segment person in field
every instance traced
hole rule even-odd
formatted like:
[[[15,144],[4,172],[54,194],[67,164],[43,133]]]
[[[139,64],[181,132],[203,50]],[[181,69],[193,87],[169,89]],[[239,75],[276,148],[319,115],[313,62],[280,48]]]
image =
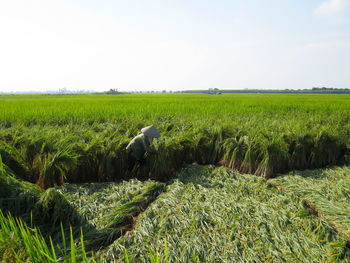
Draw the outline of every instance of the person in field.
[[[128,155],[128,170],[131,172],[136,162],[139,162],[142,166],[145,162],[144,155],[146,152],[151,153],[156,155],[157,151],[150,147],[152,143],[154,138],[156,138],[160,137],[160,134],[158,130],[152,125],[140,129],[142,133],[133,138],[130,142],[126,147]]]

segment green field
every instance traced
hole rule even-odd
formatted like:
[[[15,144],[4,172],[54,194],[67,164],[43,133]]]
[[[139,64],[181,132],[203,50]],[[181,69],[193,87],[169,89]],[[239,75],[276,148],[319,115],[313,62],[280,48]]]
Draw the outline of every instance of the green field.
[[[51,123],[57,125],[60,121],[68,123],[72,121],[81,123],[87,121],[97,122],[112,121],[138,116],[143,120],[159,121],[156,117],[171,118],[188,117],[192,119],[211,117],[218,117],[230,120],[241,115],[255,115],[268,117],[274,115],[281,117],[282,115],[293,116],[297,120],[310,115],[316,118],[330,114],[337,116],[349,111],[349,103],[350,95],[314,95],[258,94],[223,94],[219,96],[215,96],[204,94],[135,94],[131,95],[0,95],[0,110],[2,114],[1,123],[16,123],[26,121],[37,123]],[[297,112],[302,116],[296,116]]]
[[[228,262],[237,261],[304,262],[349,261],[349,229],[348,188],[349,166],[350,128],[350,95],[244,94],[224,94],[219,96],[203,94],[134,94],[130,95],[0,95],[0,102],[0,191],[0,207],[4,214],[8,212],[23,219],[28,226],[35,225],[42,233],[48,248],[42,248],[52,259],[38,257],[34,252],[28,253],[32,234],[31,229],[11,235],[18,224],[1,216],[0,245],[0,259],[7,261],[25,259],[55,262],[54,251],[58,261],[82,256],[79,260],[92,261],[92,250],[97,261],[121,260],[155,262],[159,251],[159,261]],[[132,173],[127,171],[126,145],[144,127],[152,124],[159,129],[162,136],[153,143],[159,155],[146,156],[146,165],[135,167]],[[85,241],[81,243],[81,230]],[[50,235],[54,243],[51,248]]]
[[[162,137],[154,144],[161,153],[159,158],[149,158],[149,170],[137,171],[136,177],[152,178],[165,181],[185,163],[216,164],[220,162],[239,171],[267,177],[294,169],[316,168],[343,162],[350,136],[350,95],[268,95],[264,94],[225,95],[215,96],[209,95],[173,94],[159,95],[124,95],[108,96],[104,95],[0,96],[1,125],[0,130],[0,149],[3,160],[18,176],[47,187],[69,182],[107,181],[131,178],[125,171],[125,147],[132,137],[138,134],[142,127],[153,124],[160,130]]]

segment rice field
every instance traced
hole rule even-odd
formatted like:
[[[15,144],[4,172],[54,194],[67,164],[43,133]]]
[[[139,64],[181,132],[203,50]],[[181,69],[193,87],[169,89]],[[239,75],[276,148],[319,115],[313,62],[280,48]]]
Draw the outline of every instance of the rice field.
[[[113,96],[93,95],[0,96],[0,152],[4,163],[17,175],[44,188],[60,185],[65,182],[75,183],[112,181],[136,177],[168,181],[185,163],[214,164],[220,163],[243,173],[249,173],[268,178],[294,169],[318,168],[345,162],[347,157],[350,134],[350,95],[282,95],[250,94],[212,96],[203,94],[165,94],[145,95]],[[147,158],[148,164],[144,170],[136,170],[134,175],[126,172],[126,146],[131,139],[139,133],[141,128],[151,124],[155,125],[161,132],[161,138],[155,142],[155,147],[161,154],[155,157]]]
[[[21,260],[31,262],[109,262],[113,261],[140,262],[264,262],[349,262],[348,199],[348,183],[350,152],[350,95],[228,94],[217,96],[202,94],[134,94],[129,95],[0,95],[0,208],[3,214],[0,218],[0,260],[11,262]],[[131,173],[127,169],[127,155],[125,147],[133,137],[140,133],[140,129],[153,123],[162,135],[152,144],[159,154],[146,156],[145,166],[137,165]]]

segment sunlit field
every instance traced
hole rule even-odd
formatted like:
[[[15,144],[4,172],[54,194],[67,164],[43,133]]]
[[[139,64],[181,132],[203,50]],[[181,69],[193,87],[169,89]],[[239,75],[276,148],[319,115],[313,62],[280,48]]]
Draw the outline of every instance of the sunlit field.
[[[265,261],[272,262],[295,261],[349,261],[348,192],[346,188],[349,172],[350,120],[350,95],[234,94],[211,95],[207,94],[149,94],[95,95],[0,95],[0,207],[2,211],[0,237],[0,259],[8,262],[21,260],[54,262],[59,261],[103,261],[162,262]],[[140,133],[140,129],[153,123],[162,135],[153,144],[159,155],[146,155],[146,165],[137,165],[131,173],[127,169],[127,155],[125,147],[133,137]],[[19,217],[22,221],[17,221],[7,214]]]

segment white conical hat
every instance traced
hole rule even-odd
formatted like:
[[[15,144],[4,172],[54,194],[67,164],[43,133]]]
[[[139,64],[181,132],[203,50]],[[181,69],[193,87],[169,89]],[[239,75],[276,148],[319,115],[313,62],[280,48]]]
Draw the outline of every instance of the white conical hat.
[[[145,127],[141,129],[142,133],[147,136],[152,138],[156,138],[160,137],[160,134],[158,130],[152,125]]]

